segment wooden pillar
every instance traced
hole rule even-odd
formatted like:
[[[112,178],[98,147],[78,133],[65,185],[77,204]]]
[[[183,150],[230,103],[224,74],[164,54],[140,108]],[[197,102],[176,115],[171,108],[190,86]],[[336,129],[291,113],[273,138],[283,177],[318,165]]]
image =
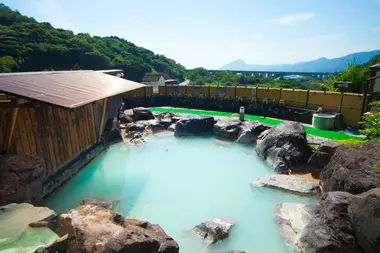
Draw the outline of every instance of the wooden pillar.
[[[12,139],[14,130],[17,117],[18,112],[18,108],[12,108],[11,111],[11,123],[9,131],[8,138],[6,144],[6,148],[5,152],[8,153],[10,149]]]
[[[107,107],[107,104],[108,98],[104,98],[103,103],[101,118],[99,128],[98,139],[98,143],[101,140],[103,129],[104,120]]]

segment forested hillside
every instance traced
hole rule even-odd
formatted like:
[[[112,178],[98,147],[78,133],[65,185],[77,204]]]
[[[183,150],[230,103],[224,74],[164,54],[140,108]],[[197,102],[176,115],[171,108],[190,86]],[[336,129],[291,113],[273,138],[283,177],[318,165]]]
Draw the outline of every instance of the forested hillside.
[[[182,79],[185,72],[185,68],[176,62],[161,55],[157,55],[146,49],[135,45],[127,40],[116,37],[106,37],[92,36],[83,33],[79,34],[74,34],[71,30],[57,29],[53,27],[48,23],[40,23],[33,19],[22,15],[18,11],[13,11],[8,7],[0,3],[0,72],[32,71],[55,70],[88,69],[109,69],[114,68],[123,69],[125,78],[136,81],[140,81],[146,72],[165,72],[176,78]]]

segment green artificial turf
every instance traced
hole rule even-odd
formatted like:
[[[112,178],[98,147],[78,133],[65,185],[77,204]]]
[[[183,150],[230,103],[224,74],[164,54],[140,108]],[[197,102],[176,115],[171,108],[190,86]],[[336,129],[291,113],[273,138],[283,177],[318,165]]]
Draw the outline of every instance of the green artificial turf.
[[[304,125],[305,129],[307,133],[312,135],[330,139],[333,140],[338,140],[340,141],[353,139],[354,140],[362,140],[363,138],[359,136],[355,136],[347,134],[343,132],[325,130],[317,129],[307,125]],[[200,115],[221,116],[227,116],[227,117],[232,115],[232,113],[228,112],[211,111],[179,108],[157,107],[152,107],[150,111],[157,112],[170,112],[175,113],[196,114]],[[246,114],[245,119],[254,121],[258,121],[264,124],[271,125],[277,125],[283,122],[283,120],[276,119],[272,118],[265,118],[261,116],[250,115]]]

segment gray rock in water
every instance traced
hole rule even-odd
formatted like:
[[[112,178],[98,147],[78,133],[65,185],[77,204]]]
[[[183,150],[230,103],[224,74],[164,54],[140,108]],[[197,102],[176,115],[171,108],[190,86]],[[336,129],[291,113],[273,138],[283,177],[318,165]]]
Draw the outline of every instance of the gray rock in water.
[[[133,112],[134,120],[136,121],[145,120],[149,120],[154,119],[154,118],[153,114],[149,108],[139,107],[135,108],[133,108]]]
[[[175,134],[176,137],[187,136],[195,136],[210,135],[213,133],[214,119],[214,118],[210,116],[192,115],[186,115],[188,116],[184,117],[176,123]]]
[[[215,124],[213,128],[213,131],[214,135],[223,137],[229,139],[236,140],[239,134],[239,126],[243,123],[237,119],[231,118],[226,118],[224,119],[219,119]]]
[[[262,187],[267,187],[274,188],[301,195],[305,195],[309,196],[318,195],[320,194],[320,187],[318,183],[314,181],[294,176],[283,175],[277,174],[279,175],[272,175],[254,180],[252,183],[253,186]]]
[[[302,124],[295,122],[285,122],[269,130],[264,131],[259,137],[257,142],[256,149],[257,154],[263,159],[267,160],[275,169],[278,173],[288,173],[289,170],[301,172],[301,165],[305,164],[311,155],[311,151],[306,138],[306,133]]]
[[[65,213],[61,214],[56,218],[55,223],[50,227],[60,236],[68,235],[66,253],[73,253],[80,252],[84,253],[97,252],[112,252],[116,253],[120,252],[147,253],[178,253],[179,249],[178,245],[172,238],[168,236],[160,226],[132,219],[126,219],[122,216],[101,207],[93,205],[81,205]]]
[[[106,209],[108,209],[112,210],[118,203],[118,201],[114,200],[109,200],[101,198],[86,198],[80,203],[83,205],[88,204],[100,206]]]
[[[324,192],[333,191],[345,191],[354,194],[359,194],[380,186],[380,169],[376,165],[380,160],[380,140],[375,140],[352,146],[353,145],[344,145],[338,148],[335,153],[331,158],[329,163],[323,169],[320,176],[322,188]]]
[[[380,252],[380,188],[376,188],[364,193],[355,196],[348,208],[348,214],[352,223],[356,238],[357,242],[366,253],[376,253]]]
[[[270,127],[255,121],[244,121],[239,127],[239,133],[238,137],[236,141],[238,143],[247,144],[256,143],[258,137],[261,133],[270,128]]]
[[[284,203],[277,206],[276,211],[276,219],[279,225],[280,231],[286,242],[294,248],[295,252],[304,253],[340,252],[342,253],[351,252],[357,249],[357,245],[354,235],[354,231],[348,216],[348,207],[354,196],[345,192],[328,192],[322,199],[318,205],[306,205],[291,203]]]
[[[312,175],[319,178],[320,174],[322,170],[329,162],[331,158],[334,154],[337,148],[343,144],[337,142],[331,141],[326,141],[321,144],[312,155],[309,159],[307,163],[308,168],[312,169],[311,170]]]
[[[226,239],[228,237],[230,228],[234,225],[232,222],[217,218],[211,221],[202,222],[202,223],[194,227],[193,230],[194,231],[202,237],[206,242],[211,243],[215,243],[222,240]]]

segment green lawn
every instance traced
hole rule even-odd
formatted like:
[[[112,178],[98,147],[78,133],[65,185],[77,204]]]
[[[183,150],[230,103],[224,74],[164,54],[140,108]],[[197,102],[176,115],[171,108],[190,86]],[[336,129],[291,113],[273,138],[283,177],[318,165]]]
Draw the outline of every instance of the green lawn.
[[[304,125],[305,129],[307,133],[312,135],[330,139],[333,140],[340,140],[338,141],[347,140],[362,140],[362,137],[358,136],[354,136],[344,133],[345,132],[332,131],[317,129],[307,125]],[[200,110],[190,109],[176,108],[156,107],[152,107],[150,111],[157,112],[168,112],[177,113],[196,114],[200,115],[221,116],[231,116],[233,113],[225,112],[212,111]],[[245,119],[254,121],[258,121],[264,124],[271,125],[277,125],[283,122],[283,120],[276,119],[272,118],[266,118],[259,116],[245,114]]]

